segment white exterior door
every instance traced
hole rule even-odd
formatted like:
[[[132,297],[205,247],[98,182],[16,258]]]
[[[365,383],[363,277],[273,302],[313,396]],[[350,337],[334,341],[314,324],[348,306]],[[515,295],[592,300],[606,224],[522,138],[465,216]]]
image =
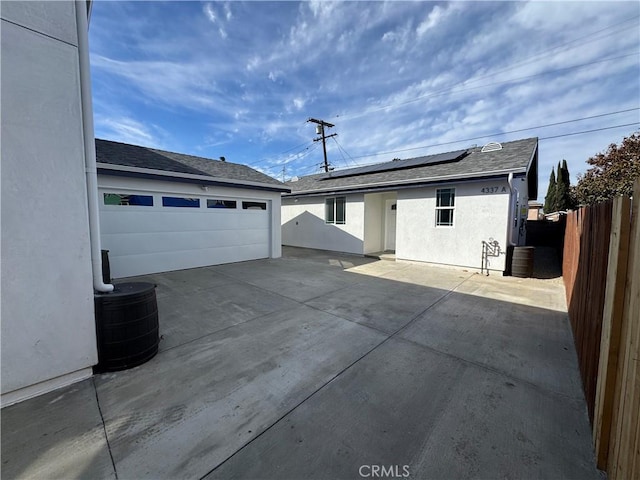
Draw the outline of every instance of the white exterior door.
[[[100,215],[102,248],[108,250],[112,277],[117,278],[264,258],[270,257],[270,229],[272,210],[270,201],[266,199],[224,198],[217,196],[178,194],[155,192],[135,192],[102,188],[100,192]]]
[[[396,224],[397,202],[394,198],[393,200],[385,200],[385,239],[384,250],[390,250],[395,251],[396,247]]]

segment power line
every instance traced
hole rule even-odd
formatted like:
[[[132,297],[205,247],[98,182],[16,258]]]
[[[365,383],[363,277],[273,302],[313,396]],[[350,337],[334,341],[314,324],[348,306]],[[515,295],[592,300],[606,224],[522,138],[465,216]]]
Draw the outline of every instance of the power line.
[[[640,110],[640,107],[635,107],[633,108],[612,112],[605,113],[569,120],[531,127],[490,134],[453,141],[439,143],[389,151],[379,152],[355,156],[351,157],[352,159],[370,157],[387,154],[396,153],[448,145],[476,140],[504,135],[554,126],[571,123],[623,113],[627,113],[633,111]]]
[[[280,165],[286,165],[292,162],[301,160],[305,158],[318,148],[319,148],[319,144],[315,144],[308,147],[297,153],[287,160],[279,164]]]
[[[340,150],[346,154],[352,161],[354,165],[358,165],[357,164],[353,158],[342,146],[337,140],[337,139],[334,138],[334,140],[338,146]]]
[[[521,77],[517,77],[512,79],[493,82],[486,84],[473,87],[462,88],[454,90],[458,83],[452,87],[416,97],[413,99],[403,102],[379,107],[367,110],[357,114],[346,115],[345,117],[354,117],[411,104],[427,98],[431,98],[444,95],[448,93],[455,94],[471,90],[475,90],[502,84],[511,83],[547,75],[549,74],[581,68],[597,64],[629,57],[632,56],[637,56],[640,52],[634,52],[619,56],[606,58],[581,64],[561,68]],[[345,118],[341,116],[339,118]]]
[[[539,140],[542,140],[558,138],[595,132],[613,129],[631,126],[640,125],[640,121],[626,124],[616,125],[617,126],[604,127],[596,129],[582,131],[545,137],[540,137]]]
[[[409,101],[397,104],[390,104],[377,109],[359,113],[340,115],[335,115],[335,117],[345,118],[359,116],[364,114],[386,109],[398,107],[415,102],[427,97],[439,95],[452,91],[455,87],[469,83],[473,83],[481,79],[491,77],[503,72],[537,61],[538,58],[547,53],[587,38],[590,39],[579,46],[592,42],[634,27],[636,25],[632,25],[600,37],[596,37],[597,34],[610,29],[618,27],[623,24],[637,20],[640,16],[638,15],[629,19],[608,26],[604,28],[562,44],[554,46],[549,49],[539,52],[525,60],[514,64],[510,66],[476,78],[456,83],[450,86],[432,93],[417,97]],[[552,73],[555,71],[550,71],[546,73]],[[483,87],[473,87],[477,89]],[[569,50],[573,47],[563,50]],[[491,86],[491,83],[486,86]]]
[[[262,159],[251,163],[246,163],[245,165],[251,166],[270,161],[275,158],[300,147],[307,146],[301,150],[293,155],[297,155],[301,153],[309,148],[314,144],[310,141],[306,141],[306,142],[290,148],[284,151],[274,155],[266,159]]]
[[[483,75],[460,83],[472,83],[484,78],[491,77],[503,72],[515,69],[515,68],[538,61],[540,57],[552,51],[560,49],[557,53],[578,47],[582,47],[586,44],[601,40],[609,36],[614,35],[626,30],[637,27],[636,25],[632,25],[601,36],[594,36],[597,34],[602,32],[629,22],[637,20],[640,16],[638,15],[622,22],[617,23],[586,35],[542,51],[524,60],[511,65],[511,66],[500,69],[488,74]],[[569,48],[561,48],[585,39],[589,39],[583,43]]]
[[[346,167],[349,167],[349,163],[346,158],[342,150],[336,140],[335,137],[332,137],[334,141],[337,145],[338,146],[338,150]]]
[[[538,140],[546,140],[578,135],[608,130],[632,126],[640,126],[640,121],[630,123],[592,129],[550,136],[544,137],[539,137]],[[316,164],[311,166],[311,169],[307,168],[308,169],[303,170],[302,175],[306,174],[306,172],[311,172],[317,168],[322,166],[322,164]],[[453,143],[459,143],[468,140],[458,140],[460,141],[448,142],[441,144],[434,144],[433,146],[443,145]],[[483,137],[475,137],[478,138],[485,138]]]

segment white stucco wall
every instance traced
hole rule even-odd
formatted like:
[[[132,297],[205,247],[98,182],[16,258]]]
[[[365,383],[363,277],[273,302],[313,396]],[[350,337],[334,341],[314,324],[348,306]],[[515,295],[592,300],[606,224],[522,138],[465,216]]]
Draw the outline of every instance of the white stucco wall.
[[[282,250],[282,240],[280,223],[281,211],[281,192],[239,188],[208,186],[206,191],[196,184],[99,174],[98,178],[99,200],[103,203],[103,193],[144,194],[154,195],[154,207],[101,206],[101,222],[102,248],[109,250],[112,277],[116,278],[168,270],[234,262],[244,260],[246,255],[256,254],[255,258],[280,258]],[[182,208],[169,211],[163,206],[161,198],[165,194],[200,199],[201,209]],[[212,198],[238,201],[238,210],[206,209],[206,199]],[[268,202],[268,212],[242,210],[241,204],[243,200]],[[163,260],[168,245],[173,249],[185,248],[180,259]],[[178,231],[170,232],[168,222],[164,222],[162,227],[157,226],[167,215],[181,219],[172,226],[184,225]],[[266,254],[262,256],[262,246],[251,245],[262,237],[265,229],[269,230],[269,240]],[[135,232],[138,237],[144,236],[144,246],[138,242],[122,243],[128,233]],[[128,229],[125,235],[113,234],[115,227]],[[195,235],[189,231],[196,222],[199,234]],[[174,268],[168,268],[173,260],[177,262]],[[244,238],[237,238],[240,231],[244,231]],[[220,236],[228,234],[232,235],[224,240]],[[159,269],[154,263],[165,265]],[[271,215],[271,225],[266,217]]]
[[[482,249],[482,240],[488,241],[492,238],[498,241],[502,249],[506,251],[509,199],[509,188],[506,179],[446,185],[442,187],[455,187],[454,227],[436,227],[435,222],[436,196],[436,187],[431,187],[398,191],[397,214],[396,258],[400,259],[477,268],[481,267]],[[504,271],[506,254],[496,258],[490,258],[490,269]]]
[[[374,193],[376,194],[364,194],[365,201],[364,242],[364,253],[370,253],[379,252],[384,249],[384,199],[383,194]]]
[[[311,197],[295,199],[283,198],[282,203],[282,241],[284,245],[360,254],[364,254],[364,194],[359,194],[347,195],[346,214],[346,221],[345,225],[325,224],[325,197]]]
[[[2,143],[1,216],[2,245],[1,258],[2,291],[1,306],[2,323],[1,388],[3,405],[91,376],[91,366],[97,362],[85,175],[75,6],[73,2],[4,2],[0,4],[2,81],[1,86]]]

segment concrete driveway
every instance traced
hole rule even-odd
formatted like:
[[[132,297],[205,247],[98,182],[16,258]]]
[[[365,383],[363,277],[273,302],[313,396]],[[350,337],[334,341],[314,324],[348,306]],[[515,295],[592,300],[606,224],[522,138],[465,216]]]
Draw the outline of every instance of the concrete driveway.
[[[542,280],[480,275],[476,272],[286,248],[284,258],[218,266],[143,277],[157,284],[161,332],[160,352],[152,361],[128,371],[98,375],[90,380],[2,410],[2,478],[246,478],[250,479],[363,478],[501,478],[524,479],[552,478],[599,479],[592,455],[590,431],[560,279]]]

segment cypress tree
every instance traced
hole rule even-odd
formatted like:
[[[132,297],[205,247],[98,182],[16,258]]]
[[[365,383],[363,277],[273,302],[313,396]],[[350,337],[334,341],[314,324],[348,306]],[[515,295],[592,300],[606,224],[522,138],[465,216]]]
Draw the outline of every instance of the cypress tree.
[[[566,159],[563,159],[562,165],[563,173],[563,178],[566,184],[565,188],[567,193],[566,198],[566,203],[564,209],[571,209],[575,207],[574,203],[574,199],[572,195],[570,180],[570,175]]]
[[[571,207],[570,194],[570,187],[568,167],[567,168],[566,160],[563,160],[563,163],[558,162],[558,172],[555,199],[555,211],[561,211],[569,209]]]
[[[543,208],[545,213],[550,213],[554,212],[555,205],[556,185],[556,180],[555,173],[553,167],[550,176],[548,188],[546,193],[544,206]]]

